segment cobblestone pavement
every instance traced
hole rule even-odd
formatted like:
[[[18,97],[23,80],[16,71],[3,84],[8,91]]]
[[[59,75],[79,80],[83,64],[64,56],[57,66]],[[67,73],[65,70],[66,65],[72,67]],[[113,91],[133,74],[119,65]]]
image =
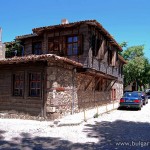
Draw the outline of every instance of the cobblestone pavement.
[[[132,110],[115,110],[107,114],[88,120],[87,122],[77,126],[50,127],[50,122],[46,121],[40,122],[40,121],[12,119],[0,119],[0,149],[5,150],[37,150],[98,150],[125,150],[129,149],[136,150],[142,150],[140,149],[149,150],[150,148],[150,100],[148,105],[142,107],[142,111]]]

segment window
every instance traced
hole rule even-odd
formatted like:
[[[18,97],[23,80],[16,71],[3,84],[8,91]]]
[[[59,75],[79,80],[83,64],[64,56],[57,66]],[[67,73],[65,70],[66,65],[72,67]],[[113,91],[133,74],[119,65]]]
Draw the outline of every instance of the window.
[[[29,76],[29,96],[38,97],[40,97],[41,93],[41,73],[30,73]]]
[[[71,56],[72,55],[78,55],[79,54],[78,43],[78,36],[70,36],[72,37],[68,37],[67,40],[67,55]]]
[[[58,52],[60,51],[59,44],[60,44],[60,40],[59,37],[55,37],[53,38],[49,38],[48,43],[48,49],[49,53],[53,53]]]
[[[23,96],[24,86],[24,74],[22,73],[16,73],[18,74],[13,74],[13,96]]]
[[[36,55],[38,55],[42,54],[42,42],[37,42],[33,43],[33,52],[32,53]]]
[[[112,50],[108,49],[108,64],[111,65],[112,65]]]

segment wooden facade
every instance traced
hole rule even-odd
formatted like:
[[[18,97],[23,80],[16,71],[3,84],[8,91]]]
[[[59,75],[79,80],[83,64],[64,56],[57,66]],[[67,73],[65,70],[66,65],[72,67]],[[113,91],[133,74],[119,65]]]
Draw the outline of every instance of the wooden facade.
[[[22,52],[23,56],[19,58],[14,58],[0,62],[1,73],[0,76],[0,104],[0,111],[13,111],[53,119],[68,114],[77,112],[100,105],[108,103],[119,98],[122,93],[123,84],[122,67],[127,62],[117,53],[122,50],[122,49],[107,31],[95,20],[89,20],[72,23],[38,28],[33,29],[33,33],[28,35],[19,36],[15,39],[22,41],[23,50]],[[9,89],[7,93],[3,89]],[[117,89],[118,86],[120,90]]]

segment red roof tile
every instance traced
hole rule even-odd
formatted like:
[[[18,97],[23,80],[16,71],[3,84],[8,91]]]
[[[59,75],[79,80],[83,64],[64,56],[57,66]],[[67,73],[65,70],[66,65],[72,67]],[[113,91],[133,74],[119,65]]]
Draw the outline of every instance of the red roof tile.
[[[53,54],[45,54],[41,55],[31,55],[20,57],[15,57],[6,59],[0,60],[0,65],[3,64],[16,64],[29,62],[33,61],[31,62],[42,61],[48,61],[52,60],[63,61],[66,63],[76,66],[80,67],[84,66],[82,64],[67,58],[58,56]]]
[[[67,28],[75,26],[82,24],[85,24],[83,23],[88,24],[94,26],[100,29],[103,34],[109,39],[111,43],[117,47],[118,49],[122,51],[122,47],[120,47],[120,46],[110,34],[107,30],[103,28],[103,27],[100,23],[95,20],[83,20],[85,21],[81,21],[65,24],[61,24],[57,25],[47,26],[35,28],[32,29],[33,33],[33,34],[24,35],[20,36],[17,36],[16,39],[21,39],[31,37],[36,35],[37,33],[37,35],[41,32],[45,30],[50,30],[62,28]]]

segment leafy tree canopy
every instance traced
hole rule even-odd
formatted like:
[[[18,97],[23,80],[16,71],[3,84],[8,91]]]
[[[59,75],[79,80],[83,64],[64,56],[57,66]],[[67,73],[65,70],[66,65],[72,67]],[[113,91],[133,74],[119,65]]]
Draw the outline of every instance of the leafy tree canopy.
[[[119,45],[125,48],[125,49],[122,53],[122,55],[127,62],[126,66],[125,64],[123,70],[124,74],[125,82],[124,81],[125,86],[133,82],[138,82],[139,85],[143,85],[148,84],[148,83],[150,79],[150,65],[148,60],[144,55],[144,45],[133,46],[131,47],[127,47],[127,43],[125,42],[124,42]]]
[[[6,58],[10,58],[14,56],[21,56],[22,55],[22,51],[21,42],[19,41],[12,41],[14,42],[9,42],[5,43],[6,47]]]

